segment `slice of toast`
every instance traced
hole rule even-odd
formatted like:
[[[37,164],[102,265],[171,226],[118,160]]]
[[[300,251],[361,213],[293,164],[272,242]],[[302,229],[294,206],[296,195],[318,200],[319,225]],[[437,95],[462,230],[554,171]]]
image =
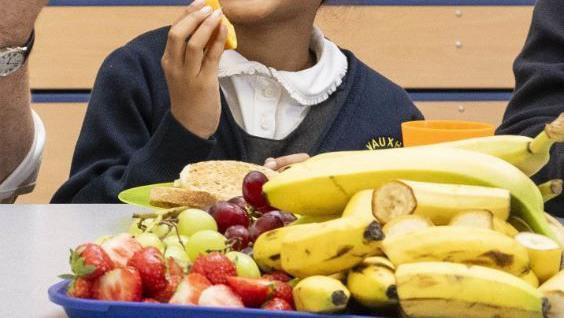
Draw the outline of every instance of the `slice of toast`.
[[[150,200],[152,205],[163,207],[187,206],[199,208],[206,208],[220,200],[227,200],[242,195],[242,183],[245,176],[252,171],[259,171],[265,174],[269,179],[277,175],[277,172],[258,165],[236,161],[206,161],[188,165],[181,171],[179,179],[175,181],[175,187],[162,187],[151,189]]]
[[[208,193],[209,192],[188,190],[183,188],[171,187],[156,187],[151,189],[150,194],[150,204],[156,207],[170,208],[185,206],[194,208],[205,209],[217,202],[216,197]]]

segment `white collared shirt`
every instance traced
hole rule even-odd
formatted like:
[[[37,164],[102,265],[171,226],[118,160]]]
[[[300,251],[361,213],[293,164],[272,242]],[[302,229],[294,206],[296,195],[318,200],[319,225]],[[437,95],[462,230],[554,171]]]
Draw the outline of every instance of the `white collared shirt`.
[[[36,181],[41,161],[43,151],[46,139],[46,133],[43,123],[38,115],[32,110],[32,114],[34,125],[34,139],[31,147],[23,161],[20,164],[5,180],[0,183],[0,203],[4,201],[10,201],[15,196],[30,192],[32,191]]]
[[[311,48],[317,58],[317,63],[310,68],[296,72],[279,71],[257,62],[248,60],[236,51],[225,51],[220,62],[219,73],[220,85],[233,116],[238,125],[251,135],[264,138],[278,140],[283,139],[296,129],[306,116],[310,108],[327,100],[338,88],[347,72],[348,64],[346,57],[334,43],[326,39],[321,31],[315,27],[312,35]]]

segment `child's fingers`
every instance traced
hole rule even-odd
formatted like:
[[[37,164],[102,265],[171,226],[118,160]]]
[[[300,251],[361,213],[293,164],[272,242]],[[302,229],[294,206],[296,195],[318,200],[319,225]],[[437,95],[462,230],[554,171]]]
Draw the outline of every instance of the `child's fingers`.
[[[191,35],[198,27],[213,11],[211,7],[206,6],[201,9],[196,11],[180,20],[177,24],[173,25],[169,31],[167,43],[163,60],[167,60],[177,67],[181,67],[184,63],[184,60],[187,42]]]
[[[183,14],[177,18],[177,20],[172,24],[174,25],[181,21],[182,19],[191,14],[204,7],[205,3],[205,1],[203,0],[194,0],[191,4],[187,6]]]
[[[204,57],[204,51],[212,36],[221,22],[221,18],[222,14],[221,10],[215,10],[197,29],[192,35],[187,44],[185,55],[186,66],[189,74],[197,75],[201,70]]]
[[[201,72],[211,74],[215,77],[217,76],[218,67],[220,59],[224,51],[228,30],[224,24],[221,24],[218,32],[214,40],[209,47],[203,64]]]

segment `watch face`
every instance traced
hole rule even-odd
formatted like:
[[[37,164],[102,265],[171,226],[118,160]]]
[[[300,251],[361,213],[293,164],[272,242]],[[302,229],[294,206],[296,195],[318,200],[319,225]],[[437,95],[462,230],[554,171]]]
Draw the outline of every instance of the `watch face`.
[[[24,53],[17,51],[8,51],[6,52],[0,52],[0,76],[5,76],[10,74],[14,72],[19,69],[22,65],[24,61]]]

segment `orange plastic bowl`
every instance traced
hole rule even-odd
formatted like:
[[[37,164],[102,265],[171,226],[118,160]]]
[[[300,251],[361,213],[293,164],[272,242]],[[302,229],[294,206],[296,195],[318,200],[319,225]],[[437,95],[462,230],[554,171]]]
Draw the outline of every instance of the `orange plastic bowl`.
[[[405,147],[412,146],[425,145],[451,141],[466,139],[470,138],[490,136],[494,135],[495,129],[493,125],[485,123],[453,120],[424,120],[420,121],[414,121],[402,123],[403,142]]]

